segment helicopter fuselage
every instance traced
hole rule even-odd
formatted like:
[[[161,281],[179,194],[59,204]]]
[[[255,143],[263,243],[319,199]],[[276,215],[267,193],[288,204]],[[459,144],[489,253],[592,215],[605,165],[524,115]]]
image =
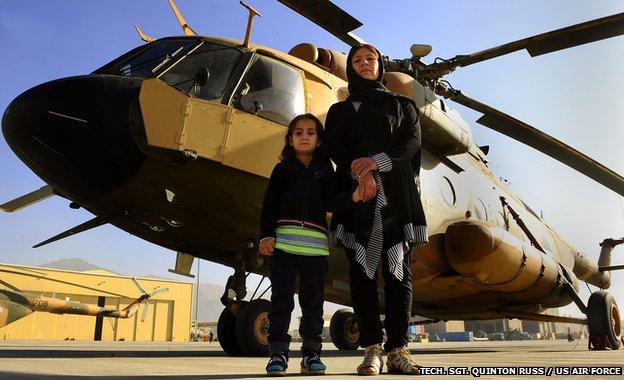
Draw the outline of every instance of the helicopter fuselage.
[[[260,46],[240,47],[240,42],[216,38],[180,37],[163,39],[135,49],[89,75],[62,79],[42,84],[18,96],[6,110],[2,123],[5,138],[18,157],[59,194],[113,225],[154,244],[229,266],[254,255],[260,210],[267,180],[280,152],[287,122],[297,113],[311,112],[324,121],[329,105],[346,97],[346,82],[324,65]],[[486,319],[509,315],[509,311],[536,312],[573,302],[563,289],[566,282],[578,289],[578,279],[605,285],[608,279],[552,230],[490,171],[485,154],[473,141],[466,122],[419,82],[394,76],[405,81],[393,89],[413,98],[420,109],[424,144],[420,183],[431,243],[413,252],[413,313],[435,319]],[[347,262],[339,248],[332,248],[326,287],[327,301],[350,305]],[[463,230],[455,235],[492,243],[482,252],[450,241],[450,227]],[[200,84],[195,71],[205,67],[209,73],[207,84]],[[246,269],[267,275],[265,266]],[[509,267],[509,274],[506,278],[497,264]],[[529,234],[539,242],[540,250],[532,244]]]

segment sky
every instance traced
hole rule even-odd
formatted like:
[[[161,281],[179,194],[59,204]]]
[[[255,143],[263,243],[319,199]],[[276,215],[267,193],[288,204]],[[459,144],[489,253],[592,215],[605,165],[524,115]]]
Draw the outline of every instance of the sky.
[[[624,85],[624,36],[606,40],[534,58],[522,51],[460,69],[444,78],[466,94],[530,124],[576,148],[620,174],[624,174],[624,154],[620,145],[624,140],[624,99],[620,92]],[[136,23],[147,34],[157,38],[183,34],[166,0],[100,1],[67,0],[45,1],[3,0],[0,4],[0,78],[0,112],[21,92],[38,84],[54,79],[88,73],[142,43],[133,28]],[[365,24],[354,33],[392,57],[407,58],[412,43],[431,44],[434,50],[424,61],[471,53],[555,29],[624,11],[623,1],[528,0],[351,1],[334,2]],[[455,104],[472,129],[477,144],[490,146],[489,163],[495,174],[507,180],[513,190],[572,245],[596,261],[602,239],[624,237],[624,202],[622,197],[539,152],[475,123],[480,114]],[[172,267],[175,255],[167,249],[154,245],[108,225],[35,249],[33,245],[93,217],[87,211],[69,209],[67,200],[54,197],[15,213],[0,213],[0,262],[28,265],[38,265],[63,258],[76,257],[123,274],[168,276],[167,269]],[[276,1],[248,0],[263,15],[254,22],[252,41],[284,51],[302,42],[311,42],[320,47],[348,51],[345,44]],[[234,0],[178,0],[177,4],[189,24],[200,34],[243,39],[248,13]],[[0,202],[8,201],[45,185],[12,152],[0,137]],[[222,284],[234,270],[202,260],[200,281]],[[624,308],[624,271],[613,273],[612,292],[620,306]],[[615,248],[613,264],[624,264],[624,248]],[[590,293],[583,284],[580,298],[587,300]],[[575,306],[564,309],[565,314],[579,314]]]

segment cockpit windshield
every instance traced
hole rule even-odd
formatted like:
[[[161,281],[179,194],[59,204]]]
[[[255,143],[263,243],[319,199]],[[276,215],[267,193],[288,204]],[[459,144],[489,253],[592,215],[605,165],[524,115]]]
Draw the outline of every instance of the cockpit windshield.
[[[169,85],[178,89],[186,94],[209,100],[213,100],[221,98],[231,78],[243,56],[243,52],[235,48],[204,41],[201,45],[190,51],[185,57],[161,74],[159,78]],[[203,81],[198,79],[198,74],[200,77],[203,71]]]
[[[133,50],[121,57],[94,72],[97,74],[104,74],[145,78],[152,76],[174,58],[178,57],[191,47],[199,43],[198,39],[162,39],[154,42],[146,46],[142,46]]]
[[[94,72],[96,74],[103,74],[143,78],[156,77],[173,87],[188,95],[210,100],[220,99],[243,57],[244,53],[239,49],[195,38],[166,38],[135,49]]]

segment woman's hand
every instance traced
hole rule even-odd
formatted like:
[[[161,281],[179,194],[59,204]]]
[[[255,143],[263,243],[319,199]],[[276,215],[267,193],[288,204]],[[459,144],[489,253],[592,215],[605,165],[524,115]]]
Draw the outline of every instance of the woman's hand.
[[[262,240],[261,239],[259,246],[259,251],[261,255],[268,256],[272,256],[274,251],[275,242],[275,238],[266,238]]]
[[[362,196],[361,196],[359,191],[357,189],[353,191],[352,196],[352,200],[355,204],[356,203],[363,200]]]
[[[376,196],[377,192],[377,184],[373,176],[369,174],[358,178],[358,186],[356,190],[358,193],[362,201],[368,201],[372,199]]]
[[[377,164],[375,160],[370,157],[365,157],[357,159],[352,161],[351,168],[352,171],[355,175],[357,179],[366,175],[372,171],[379,169]]]

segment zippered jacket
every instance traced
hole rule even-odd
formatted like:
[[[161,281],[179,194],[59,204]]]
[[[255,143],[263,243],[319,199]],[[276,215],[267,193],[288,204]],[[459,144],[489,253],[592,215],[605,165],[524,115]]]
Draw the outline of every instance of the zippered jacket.
[[[314,160],[306,167],[297,159],[287,164],[280,162],[273,169],[265,195],[262,207],[260,225],[260,240],[269,237],[275,237],[275,228],[280,225],[298,225],[325,233],[328,233],[327,213],[347,209],[353,205],[352,197],[352,191],[337,193],[336,189],[335,174],[330,164]]]

